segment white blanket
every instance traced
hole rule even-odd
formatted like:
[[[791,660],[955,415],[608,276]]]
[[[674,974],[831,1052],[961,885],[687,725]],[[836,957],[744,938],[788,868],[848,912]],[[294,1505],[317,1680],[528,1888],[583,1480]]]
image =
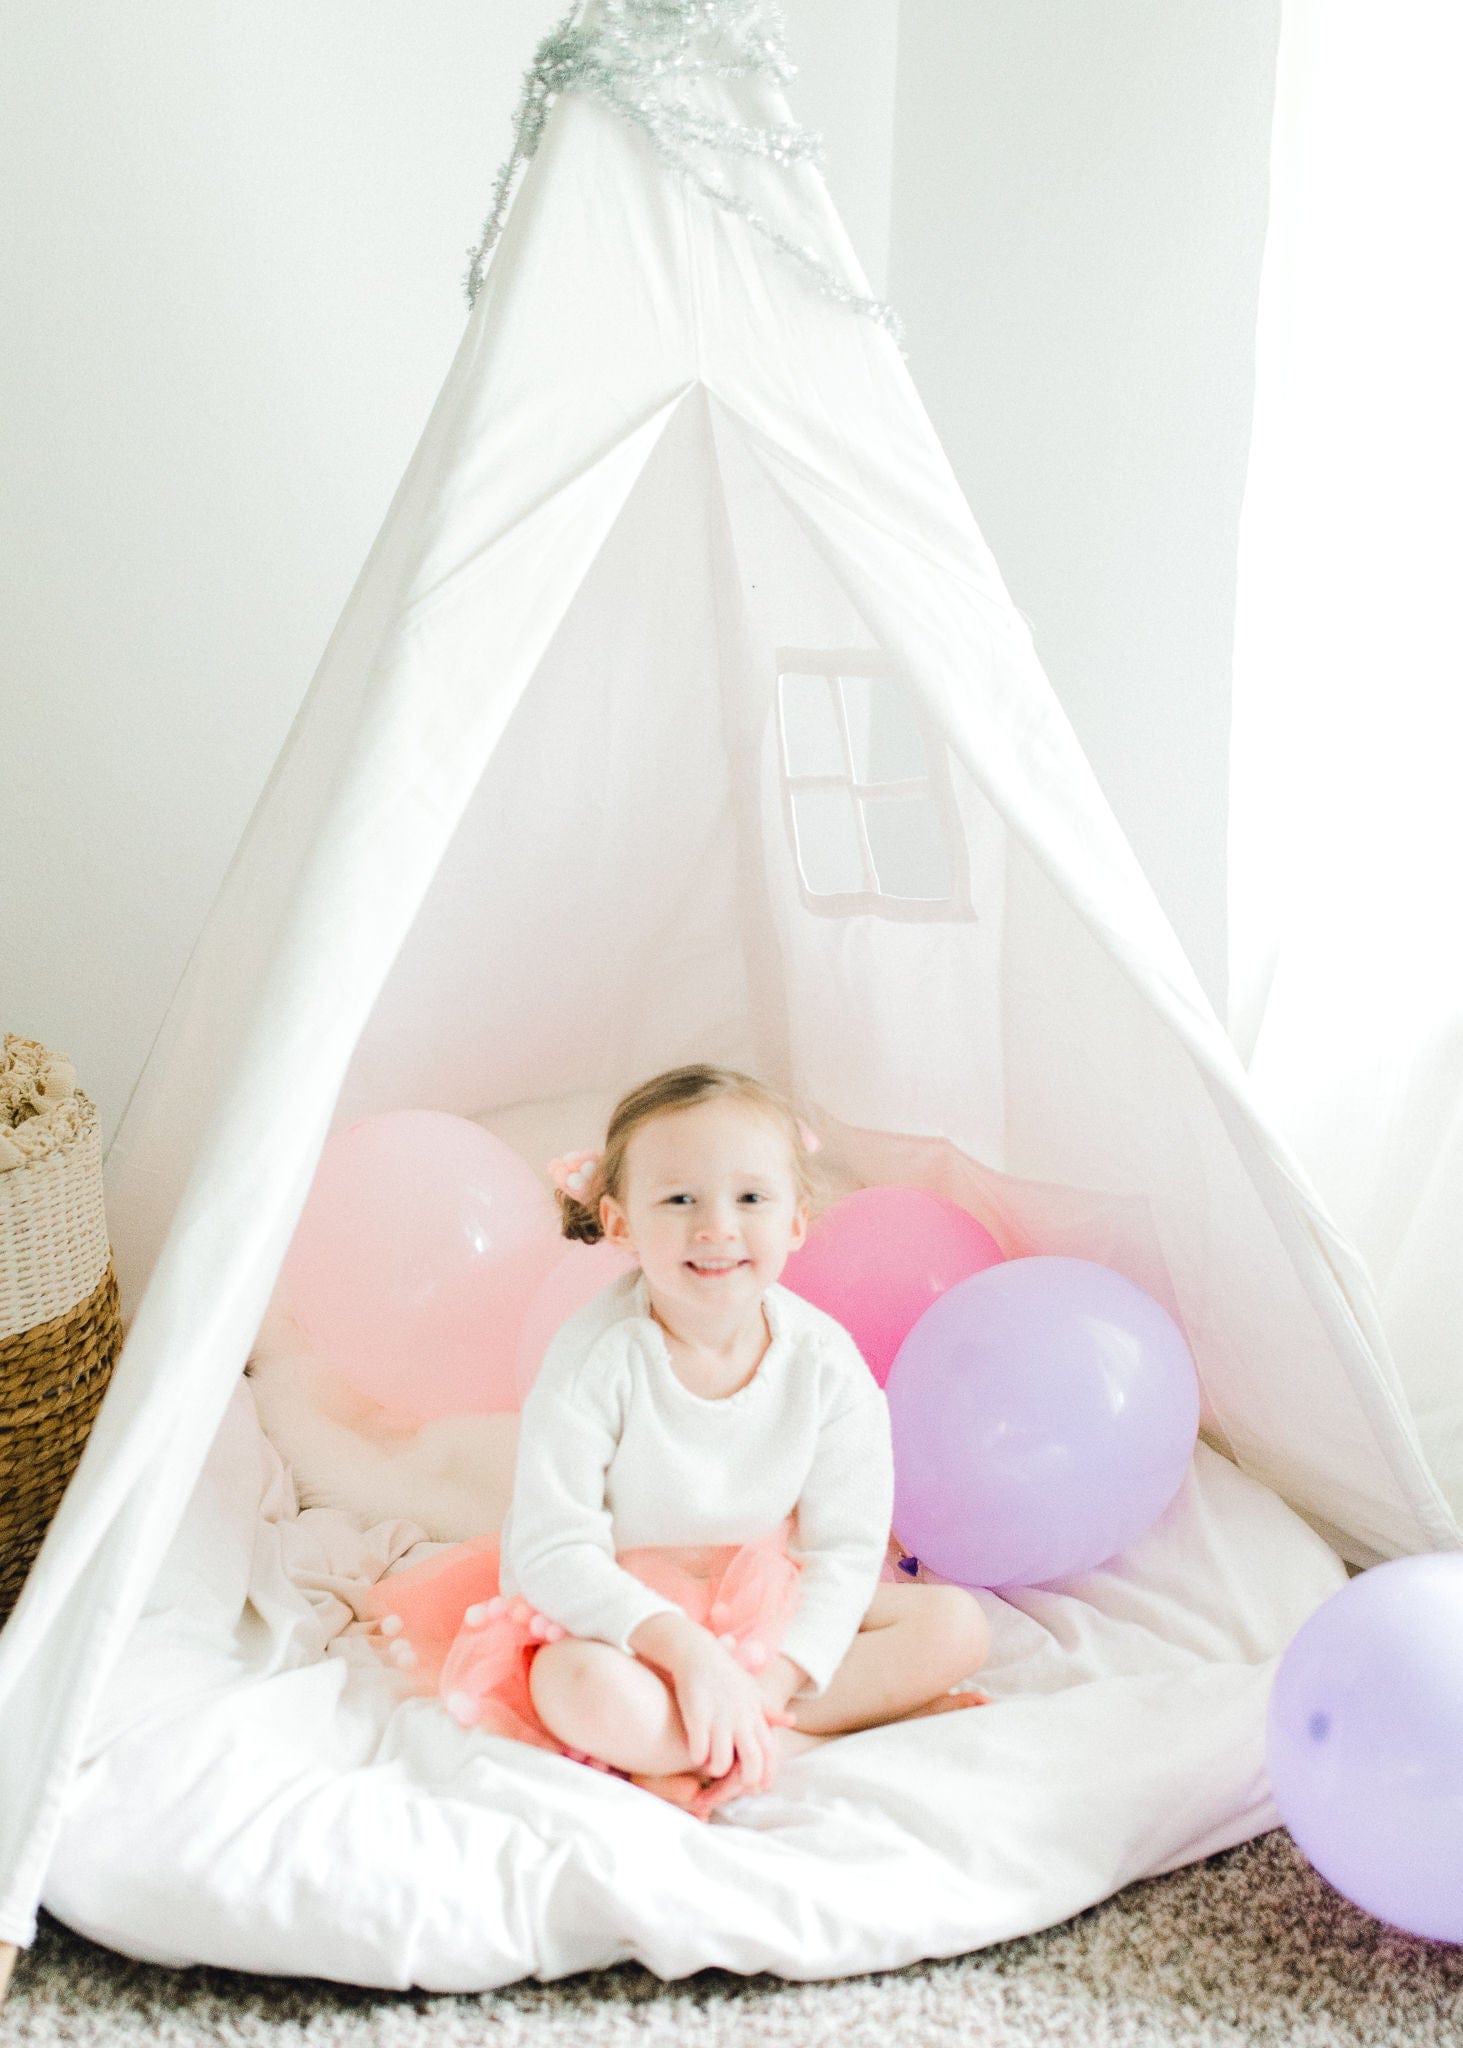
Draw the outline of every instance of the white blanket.
[[[839,1737],[784,1764],[773,1792],[732,1801],[702,1823],[631,1785],[539,1749],[459,1728],[433,1700],[398,1700],[356,1620],[359,1595],[382,1569],[418,1551],[422,1528],[400,1520],[362,1531],[338,1508],[299,1509],[291,1475],[260,1428],[249,1383],[242,1380],[168,1558],[92,1729],[45,1892],[46,1908],[78,1932],[137,1958],[449,1992],[475,1991],[637,1959],[666,1980],[710,1966],[807,1980],[872,1972],[967,1951],[1058,1922],[1135,1880],[1190,1862],[1278,1825],[1264,1773],[1263,1716],[1276,1658],[1302,1620],[1346,1579],[1343,1564],[1285,1505],[1203,1444],[1181,1495],[1153,1530],[1111,1567],[1011,1599],[982,1594],[995,1645],[981,1680],[993,1705]]]

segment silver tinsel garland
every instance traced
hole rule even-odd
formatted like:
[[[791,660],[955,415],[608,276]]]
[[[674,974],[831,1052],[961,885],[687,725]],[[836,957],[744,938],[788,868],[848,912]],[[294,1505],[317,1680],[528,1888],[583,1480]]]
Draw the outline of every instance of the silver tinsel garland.
[[[700,76],[735,78],[761,72],[784,82],[795,73],[785,51],[780,9],[774,0],[602,0],[598,23],[593,28],[577,28],[578,5],[542,40],[524,77],[511,153],[497,174],[489,213],[464,281],[469,304],[475,304],[484,279],[486,259],[499,238],[518,174],[537,149],[550,106],[560,94],[578,91],[639,126],[657,157],[686,176],[706,196],[738,217],[810,274],[826,297],[878,322],[902,348],[902,325],[889,305],[857,292],[817,250],[793,240],[698,163],[698,154],[753,156],[781,164],[823,163],[821,137],[802,127],[754,127],[708,118],[688,105],[683,84]]]

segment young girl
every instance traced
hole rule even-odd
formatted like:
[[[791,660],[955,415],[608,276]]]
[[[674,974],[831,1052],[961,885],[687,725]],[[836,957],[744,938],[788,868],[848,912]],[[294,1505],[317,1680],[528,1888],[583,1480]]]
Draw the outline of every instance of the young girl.
[[[738,1072],[698,1064],[659,1075],[622,1099],[611,1118],[604,1152],[553,1163],[566,1237],[621,1245],[638,1263],[571,1319],[552,1342],[522,1409],[511,1506],[500,1537],[462,1545],[373,1589],[388,1654],[419,1690],[436,1690],[460,1722],[519,1737],[622,1776],[703,1818],[728,1798],[771,1787],[778,1759],[836,1734],[982,1701],[983,1694],[949,1692],[981,1664],[988,1641],[979,1603],[960,1587],[883,1584],[892,1508],[893,1462],[886,1400],[843,1326],[778,1283],[788,1255],[804,1242],[812,1210],[811,1135],[774,1091]]]

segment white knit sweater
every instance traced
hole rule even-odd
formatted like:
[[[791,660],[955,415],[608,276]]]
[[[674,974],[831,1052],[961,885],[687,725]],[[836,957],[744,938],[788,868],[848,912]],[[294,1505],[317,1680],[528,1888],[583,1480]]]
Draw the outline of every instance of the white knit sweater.
[[[510,1510],[501,1533],[501,1588],[509,1596],[519,1593],[574,1635],[602,1639],[629,1651],[629,1635],[653,1613],[682,1611],[615,1563],[615,1551],[653,1545],[741,1543],[765,1535],[796,1510],[789,1553],[803,1566],[799,1608],[783,1637],[781,1650],[810,1675],[801,1697],[820,1696],[841,1663],[869,1606],[886,1556],[893,1505],[893,1457],[887,1401],[847,1332],[834,1319],[779,1284],[763,1297],[773,1339],[753,1379],[728,1397],[713,1400],[694,1393],[677,1377],[639,1270],[623,1275],[568,1321],[551,1344],[522,1409]]]

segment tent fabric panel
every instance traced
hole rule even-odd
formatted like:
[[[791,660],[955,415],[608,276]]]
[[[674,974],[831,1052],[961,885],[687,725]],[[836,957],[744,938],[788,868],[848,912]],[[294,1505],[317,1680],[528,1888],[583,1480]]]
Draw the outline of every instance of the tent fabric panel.
[[[881,509],[859,503],[836,468],[836,448],[817,469],[789,463],[782,448],[738,421],[748,444],[830,571],[856,601],[871,644],[882,648],[914,691],[1004,834],[1040,850],[1042,861],[1073,908],[1119,959],[1132,961],[1138,981],[1212,1040],[1218,1024],[1039,667],[1028,633],[1014,612],[932,566],[920,550],[891,535]],[[979,820],[967,817],[967,828],[979,833]],[[974,530],[963,503],[956,509]]]
[[[1201,1367],[1207,1418],[1243,1466],[1319,1523],[1348,1532],[1342,1547],[1359,1559],[1429,1547],[1444,1531],[1405,1410],[1381,1417],[1369,1395],[1387,1369],[1351,1335],[1350,1371],[1338,1371],[1337,1331],[1325,1310],[1336,1294],[1335,1278],[1313,1250],[1308,1261],[1282,1233],[1216,1105],[1216,1090],[1179,1037],[1138,994],[1025,850],[1013,845],[1009,858],[1008,954],[1003,976],[1008,1012],[1008,1164],[1031,1180],[1073,1178],[1109,1186],[1141,1190],[1150,1210],[1162,1275],[1119,1264],[1178,1314]]]
[[[799,1095],[842,1122],[921,1133],[943,1131],[975,1157],[1000,1159],[1004,1150],[1001,1045],[996,977],[989,970],[1001,951],[998,913],[979,925],[899,922],[868,914],[843,918],[818,915],[800,903],[793,878],[795,863],[775,793],[776,770],[769,739],[765,815],[770,870],[777,881],[781,941],[787,981],[793,1078]],[[997,861],[988,858],[982,880],[989,880]]]
[[[1405,1406],[1376,1393],[1391,1371],[1387,1358],[1347,1311],[1336,1314],[1339,1275],[1300,1234],[1279,1249],[1273,1220],[1245,1183],[1257,1170],[1275,1181],[1274,1200],[1310,1210],[1299,1177],[1249,1108],[1233,1053],[1044,683],[1023,626],[889,542],[882,523],[864,519],[840,477],[825,481],[786,464],[780,450],[753,439],[753,450],[847,588],[900,671],[912,678],[965,770],[1042,873],[1045,899],[1016,917],[1008,896],[1003,987],[1023,991],[1026,965],[1009,954],[1021,931],[1053,967],[1043,1012],[1017,1027],[1033,1059],[1031,1134],[1058,1129],[1048,1109],[1052,1071],[1063,1071],[1063,1059],[1034,1034],[1039,1023],[1080,1018],[1089,1034],[1102,1019],[1113,1056],[1133,1066],[1126,1118],[1113,1110],[1111,1077],[1094,1068],[1086,1090],[1068,1089],[1067,1110],[1103,1120],[1091,1157],[1083,1160],[1070,1116],[1048,1154],[1027,1160],[1016,1142],[1023,1091],[1014,1073],[1005,1074],[1005,1162],[1024,1178],[1102,1182],[1157,1114],[1149,1061],[1158,1057],[1173,1080],[1164,1112],[1204,1129],[1212,1152],[1189,1184],[1164,1164],[1161,1132],[1148,1146],[1144,1174],[1191,1239],[1183,1261],[1193,1269],[1214,1242],[1203,1219],[1214,1194],[1206,1175],[1219,1176],[1235,1212],[1251,1215],[1267,1247],[1266,1266],[1300,1318],[1314,1374],[1304,1394],[1277,1401],[1262,1361],[1275,1354],[1275,1332],[1257,1332],[1247,1384],[1261,1401],[1251,1418],[1254,1434],[1272,1444],[1266,1472],[1289,1471],[1309,1510],[1344,1529],[1348,1501],[1359,1510],[1355,1537],[1363,1554],[1397,1552],[1456,1538],[1456,1526],[1427,1467]],[[1301,1477],[1314,1402],[1329,1396],[1342,1408],[1335,1441],[1350,1444],[1350,1457],[1333,1494]],[[1217,1128],[1209,1081],[1238,1097],[1251,1143],[1242,1168],[1233,1159],[1233,1134]],[[1085,989],[1072,965],[1083,951],[1103,965]],[[1352,1398],[1344,1403],[1334,1375],[1338,1356],[1346,1366]],[[1284,1448],[1294,1439],[1298,1463],[1288,1466]],[[1068,1059],[1083,1059],[1081,1044],[1064,1048]],[[1004,1031],[1008,1063],[1013,1041],[1010,1018]]]
[[[292,878],[281,875],[268,831],[258,826],[193,965],[180,1021],[154,1088],[136,1104],[113,1214],[130,1230],[134,1275],[147,1268],[140,1228],[166,1232],[80,1465],[0,1641],[0,1713],[17,1738],[0,1757],[0,1926],[20,1925],[27,1943],[72,1746],[100,1692],[204,1454],[261,1317],[327,1130],[330,1111],[363,1022],[470,793],[546,643],[669,417],[667,411],[518,527],[500,547],[497,585],[478,592],[515,652],[483,689],[480,651],[440,616],[372,680],[372,692],[318,815],[309,855]],[[82,1641],[90,1654],[58,1723],[52,1703]],[[257,944],[256,983],[241,998],[235,953]],[[285,898],[284,917],[255,931],[250,909]],[[188,1360],[187,1399],[180,1403],[174,1374]],[[274,786],[277,802],[293,791],[285,775]]]
[[[827,477],[836,473],[851,502],[878,516],[890,533],[923,554],[933,567],[982,594],[1002,611],[1012,608],[998,565],[970,515],[950,462],[928,418],[897,345],[883,327],[828,298],[789,260],[774,253],[735,216],[689,187],[685,192],[689,277],[697,310],[698,373],[717,399],[744,422],[749,435],[775,445],[788,467]],[[817,168],[747,158],[728,170],[729,183],[778,231],[827,258],[856,292],[870,294],[870,285]],[[711,78],[704,82],[705,107],[712,116],[779,126],[793,120],[784,94],[766,78],[732,83]]]
[[[299,1012],[302,989],[333,1024],[345,976],[383,972],[435,868],[437,857],[524,685],[678,401],[513,528],[474,585],[472,606],[440,607],[404,641],[392,625],[353,676],[332,665],[319,719],[302,718],[248,828],[107,1159],[107,1193],[125,1305],[133,1306],[164,1236],[217,1093],[237,1070],[244,1035],[252,1029],[269,1058],[273,1012],[259,999],[267,978],[275,980],[281,1032]],[[495,619],[507,656],[486,666],[478,632],[484,614]]]
[[[730,573],[715,551],[708,503],[716,482],[702,409],[685,403],[635,485],[494,751],[365,1027],[337,1106],[336,1124],[387,1106],[431,1105],[474,1115],[516,1102],[597,1089],[613,1096],[645,1073],[695,1057],[748,1058],[750,1037],[732,767],[725,741],[716,584]],[[476,630],[490,642],[498,623],[487,613]]]
[[[1213,1012],[1040,667],[1026,626],[1006,599],[948,573],[888,519],[884,506],[858,498],[837,464],[838,447],[830,442],[818,464],[791,461],[783,444],[738,417],[748,444],[834,574],[856,598],[871,633],[921,697],[924,708],[1010,830],[1038,849],[1073,906],[1138,973],[1207,1035],[1222,1039]],[[962,502],[924,507],[931,525],[957,518],[974,533],[974,523]],[[912,413],[901,429],[909,437],[919,426]]]
[[[668,177],[641,138],[613,113],[573,96],[558,103],[522,179],[439,401],[441,441],[451,451],[422,510],[417,532],[419,553],[405,607],[427,602],[532,509],[538,497],[629,436],[698,376],[695,307],[688,286],[685,208],[678,180]]]
[[[777,949],[788,1063],[783,1079],[824,1110],[856,1124],[876,1102],[885,1120],[921,1130],[953,1117],[974,1148],[1000,1147],[1001,1081],[996,1011],[1002,833],[990,807],[951,816],[977,922],[905,922],[892,915],[831,916],[809,909],[800,898],[799,861],[787,829],[777,705],[778,674],[786,649],[882,652],[856,600],[856,579],[836,579],[747,447],[740,424],[715,403],[712,412],[742,600],[750,670],[743,686],[749,724],[748,785],[758,790],[759,873]],[[895,666],[893,681],[912,700],[912,681]]]

